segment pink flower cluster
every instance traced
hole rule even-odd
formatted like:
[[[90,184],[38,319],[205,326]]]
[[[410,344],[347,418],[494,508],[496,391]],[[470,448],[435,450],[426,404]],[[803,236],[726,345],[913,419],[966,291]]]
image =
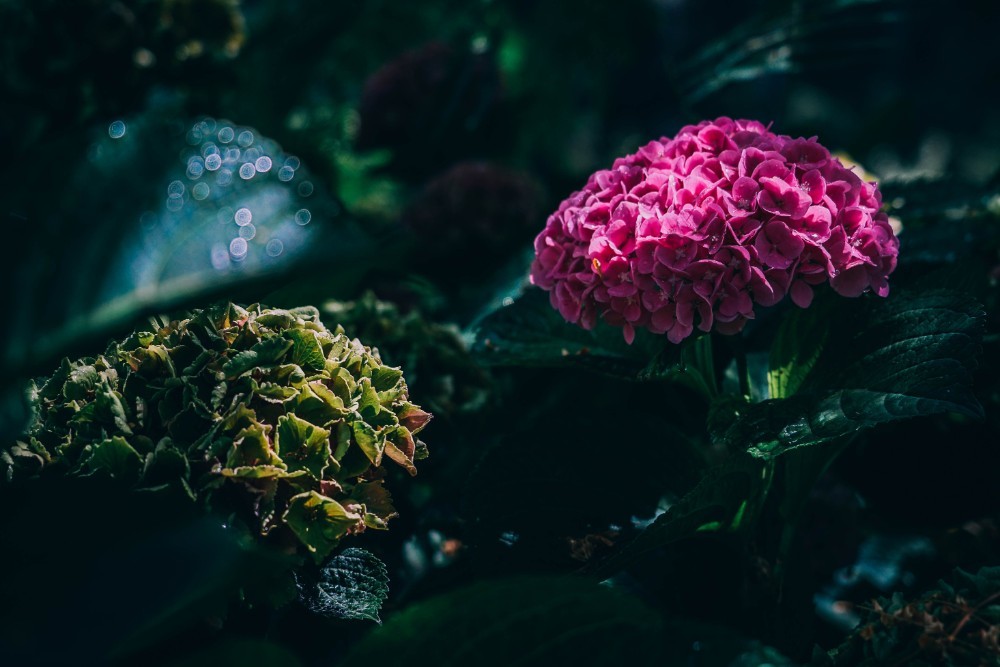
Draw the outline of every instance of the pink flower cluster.
[[[721,118],[682,128],[675,138],[654,141],[591,176],[584,188],[565,199],[536,239],[531,282],[550,292],[550,300],[566,320],[592,329],[598,316],[621,328],[628,343],[640,326],[678,343],[691,334],[696,324],[703,331],[738,332],[754,314],[754,304],[772,306],[789,294],[796,305],[807,308],[813,297],[813,287],[827,281],[841,295],[855,297],[870,289],[883,298],[889,291],[887,277],[895,268],[899,244],[881,207],[881,194],[874,183],[864,182],[815,140],[773,134],[761,122]]]

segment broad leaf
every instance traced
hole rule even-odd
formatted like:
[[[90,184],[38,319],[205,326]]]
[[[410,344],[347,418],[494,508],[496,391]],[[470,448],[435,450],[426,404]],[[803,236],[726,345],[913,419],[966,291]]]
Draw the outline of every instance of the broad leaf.
[[[93,473],[104,472],[114,479],[130,483],[138,479],[143,460],[133,447],[123,438],[118,435],[92,446],[92,450],[89,456],[84,460],[83,464],[87,470]]]
[[[475,329],[475,341],[471,350],[483,364],[499,366],[569,367],[584,368],[620,378],[636,379],[652,359],[668,344],[665,338],[638,331],[633,345],[624,343],[621,330],[599,321],[591,332],[566,321],[551,305],[547,294],[540,289],[529,289],[510,305],[504,306],[483,319]]]
[[[355,620],[370,620],[380,623],[379,611],[389,592],[389,576],[385,565],[375,556],[366,550],[352,547],[345,550],[333,558],[321,568],[318,580],[309,582],[303,575],[297,578],[301,602],[311,611],[320,615],[335,618]]]
[[[636,599],[587,579],[524,577],[484,582],[415,604],[390,619],[355,646],[344,662],[344,667],[375,665],[382,667],[412,665],[416,655],[422,664],[433,664],[442,667],[474,664],[483,667],[517,665],[524,667],[558,664],[625,664],[632,658],[641,658],[645,664],[658,664],[657,656],[662,656],[661,636],[663,624],[660,618]]]
[[[276,448],[280,457],[288,467],[289,471],[306,470],[319,480],[323,473],[329,463],[331,452],[329,439],[330,431],[314,425],[294,414],[279,416],[277,423]]]
[[[706,472],[696,486],[657,518],[631,541],[606,560],[595,564],[588,569],[603,579],[651,551],[692,536],[699,532],[713,532],[738,528],[744,520],[745,511],[760,490],[766,474],[762,465],[743,455],[730,460],[723,464]]]
[[[944,288],[915,293],[902,291],[885,300],[872,300],[841,304],[830,316],[835,324],[828,335],[827,344],[808,376],[803,379],[793,373],[775,380],[780,391],[789,391],[790,383],[799,383],[798,394],[745,406],[731,422],[717,427],[712,438],[727,447],[747,449],[754,456],[769,459],[795,448],[830,442],[889,421],[949,412],[980,418],[983,411],[971,389],[972,375],[982,338],[983,316],[980,306],[967,296]],[[809,361],[815,338],[799,341],[806,353],[783,352],[784,358]],[[807,311],[791,316],[803,319],[811,317]]]
[[[320,371],[324,369],[326,361],[319,343],[314,333],[307,329],[291,329],[284,334],[293,341],[291,359],[293,363],[305,369]]]
[[[289,500],[288,507],[283,517],[285,521],[299,539],[314,556],[316,561],[320,562],[327,557],[343,536],[363,523],[363,517],[332,499],[312,491],[294,496]]]

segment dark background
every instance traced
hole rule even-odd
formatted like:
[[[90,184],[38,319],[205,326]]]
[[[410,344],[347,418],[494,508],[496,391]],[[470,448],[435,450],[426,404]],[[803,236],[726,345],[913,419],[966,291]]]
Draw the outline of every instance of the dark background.
[[[68,356],[93,354],[152,315],[177,312],[221,298],[286,306],[359,298],[365,291],[462,332],[524,284],[533,240],[551,210],[592,173],[653,138],[672,135],[684,124],[719,116],[760,119],[781,134],[812,136],[880,181],[891,216],[902,219],[900,279],[955,265],[972,267],[989,306],[1000,262],[996,217],[1000,214],[999,3],[867,0],[712,3],[681,0],[621,0],[611,3],[568,2],[249,0],[0,0],[0,212],[4,217],[0,264],[0,426],[4,442],[17,438],[28,418],[24,387]],[[848,630],[851,615],[833,604],[903,587],[915,591],[956,564],[985,564],[997,555],[996,351],[988,345],[976,389],[989,417],[980,425],[927,419],[880,431],[851,449],[814,493],[815,534],[807,536],[814,557],[812,627],[790,640],[761,629],[746,615],[748,564],[726,544],[697,545],[672,551],[668,565],[632,572],[647,602],[668,612],[761,634],[794,657],[807,656],[812,642],[831,647]],[[468,370],[458,381],[491,387],[485,410],[441,419],[426,433],[435,461],[389,536],[371,538],[395,579],[389,610],[481,576],[507,572],[570,571],[603,543],[591,520],[604,505],[594,501],[557,528],[521,525],[522,544],[512,552],[487,529],[491,500],[466,489],[469,474],[523,476],[525,470],[490,448],[499,441],[570,442],[622,438],[621,430],[585,421],[622,388],[604,384],[590,397],[571,396],[590,376],[503,373],[488,380]],[[209,142],[224,151],[223,127],[253,133],[253,143],[273,164],[264,173],[222,184],[205,167]],[[556,505],[605,468],[600,459],[550,487],[548,473],[517,482],[537,495],[510,511],[524,519],[538,503]],[[239,232],[231,217],[244,205],[256,211],[245,258],[231,250]],[[630,507],[655,508],[657,494],[639,481],[629,493]],[[473,546],[454,566],[443,544],[451,538]],[[693,409],[678,429],[698,430],[705,416]],[[665,478],[678,490],[692,483],[678,467]],[[545,454],[547,470],[563,469],[563,449]],[[648,455],[669,471],[676,453]],[[558,429],[542,418],[547,409],[564,416]],[[198,183],[212,183],[204,200],[194,197]],[[292,164],[295,176],[285,181],[279,170]],[[692,569],[712,576],[671,576]],[[618,506],[599,519],[613,524]],[[988,342],[997,322],[991,309]]]

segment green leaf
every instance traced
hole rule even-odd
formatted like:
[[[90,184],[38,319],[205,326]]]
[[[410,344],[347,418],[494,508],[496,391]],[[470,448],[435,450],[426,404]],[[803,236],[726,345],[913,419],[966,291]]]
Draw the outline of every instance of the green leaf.
[[[260,639],[227,639],[204,649],[199,650],[175,661],[165,663],[164,667],[220,667],[224,665],[266,665],[270,667],[301,667],[302,663],[291,651],[275,643]]]
[[[284,520],[299,539],[313,555],[317,562],[322,562],[337,545],[342,537],[363,524],[363,516],[353,511],[349,510],[339,503],[314,491],[295,495],[289,500],[288,507],[283,516]]]
[[[767,379],[769,398],[775,399],[789,397],[797,391],[812,369],[822,352],[828,334],[831,309],[828,302],[814,304],[808,309],[797,309],[783,319],[771,347]]]
[[[718,394],[719,390],[715,373],[711,334],[703,334],[696,337],[687,339],[679,346],[671,345],[663,349],[638,375],[639,380],[671,380],[688,387],[710,400]]]
[[[288,467],[288,471],[305,470],[318,479],[322,479],[323,472],[329,464],[331,453],[329,438],[330,432],[292,414],[278,417],[275,446],[279,455]]]
[[[261,341],[248,350],[236,354],[222,367],[227,379],[233,379],[246,372],[256,367],[274,364],[282,358],[293,345],[293,341],[279,336],[272,336]]]
[[[283,334],[293,342],[291,358],[293,363],[303,368],[314,371],[321,371],[325,369],[326,360],[321,347],[314,334],[311,330],[303,329],[290,329]]]
[[[483,364],[498,366],[578,367],[625,379],[636,379],[648,365],[649,361],[668,344],[664,336],[655,336],[644,331],[637,331],[633,346],[624,342],[621,330],[599,321],[592,332],[565,321],[551,305],[547,294],[540,289],[529,289],[511,305],[502,307],[480,321],[474,330],[475,336],[472,352]]]
[[[272,465],[282,468],[286,467],[278,455],[272,448],[264,429],[261,425],[251,425],[241,430],[234,436],[234,440],[226,461],[226,468],[235,468],[247,466]]]
[[[745,406],[730,423],[717,425],[712,439],[728,447],[745,449],[758,458],[771,459],[793,449],[830,442],[889,421],[954,411],[977,419],[984,413],[971,389],[972,375],[982,340],[983,314],[978,303],[956,291],[940,288],[917,293],[900,292],[887,299],[838,304],[835,314],[837,325],[829,332],[827,345],[807,377],[802,379],[796,395]],[[783,352],[786,358],[809,359],[811,352]],[[814,340],[799,341],[808,348]]]
[[[112,389],[107,379],[102,379],[100,386],[97,390],[94,403],[96,417],[106,423],[113,424],[119,432],[125,435],[131,435],[132,431],[128,425],[126,413],[119,393]]]
[[[389,578],[386,566],[376,557],[366,550],[352,547],[341,552],[322,567],[317,581],[306,581],[303,576],[298,579],[301,601],[311,612],[328,617],[353,620],[369,620],[381,623],[379,612],[389,593]]]
[[[101,379],[99,373],[93,365],[85,365],[73,369],[70,373],[63,387],[63,395],[68,399],[83,399],[87,397],[88,393],[94,390],[98,385]]]
[[[114,479],[133,483],[139,476],[140,469],[142,465],[142,458],[136,451],[123,437],[116,436],[91,446],[91,453],[84,461],[84,467],[92,473],[105,472]]]
[[[422,663],[444,667],[475,664],[481,667],[505,666],[594,665],[624,664],[638,658],[641,664],[661,664],[663,623],[657,614],[624,593],[583,578],[516,577],[480,583],[411,605],[357,643],[342,664],[346,667],[377,665],[381,667],[410,666],[417,655]]]
[[[317,425],[326,425],[349,414],[351,410],[345,405],[344,401],[319,380],[315,380],[303,385],[299,394],[296,410],[296,414]]]
[[[358,420],[351,423],[354,440],[371,462],[376,466],[381,464],[382,456],[386,446],[386,440],[384,436],[380,437],[370,425],[363,421]]]
[[[607,559],[595,564],[588,569],[601,578],[605,578],[653,550],[689,537],[699,532],[712,532],[737,527],[745,521],[746,503],[758,495],[766,480],[766,472],[762,464],[742,455],[706,472],[696,486],[662,514],[632,540]]]

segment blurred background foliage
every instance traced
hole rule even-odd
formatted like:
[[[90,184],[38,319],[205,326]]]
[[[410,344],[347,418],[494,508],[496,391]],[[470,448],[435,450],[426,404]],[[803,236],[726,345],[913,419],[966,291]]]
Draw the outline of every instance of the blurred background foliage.
[[[813,491],[796,603],[807,613],[766,620],[745,613],[747,606],[771,595],[764,563],[722,538],[695,539],[633,565],[614,580],[673,624],[656,650],[692,664],[754,664],[753,636],[805,661],[813,644],[836,647],[861,617],[855,605],[895,589],[918,593],[953,568],[998,563],[1000,498],[996,495],[998,371],[996,285],[1000,277],[1000,54],[996,49],[1000,4],[962,0],[946,4],[901,0],[758,0],[724,5],[686,0],[622,0],[612,3],[426,0],[421,2],[294,0],[0,0],[0,182],[5,220],[0,371],[0,431],[9,443],[27,423],[26,382],[52,372],[62,357],[95,353],[153,315],[173,314],[223,298],[288,307],[310,303],[406,371],[414,399],[438,415],[424,435],[433,453],[417,479],[401,485],[392,532],[365,537],[365,545],[386,562],[392,583],[386,613],[450,590],[483,578],[569,573],[599,559],[683,495],[718,455],[704,439],[705,408],[687,388],[666,384],[642,385],[589,368],[488,368],[466,345],[482,316],[507,305],[524,289],[532,239],[559,201],[616,158],[689,122],[721,115],[760,119],[782,134],[812,136],[880,180],[889,213],[903,224],[897,284],[904,285],[940,268],[987,304],[988,328],[975,390],[988,415],[984,422],[947,414],[884,427],[856,441]],[[232,580],[208,577],[176,592],[160,586],[147,597],[150,618],[165,609],[200,620],[184,626],[204,663],[270,649],[278,664],[324,664],[345,653],[362,631],[294,609],[266,618],[254,609],[230,616],[234,627],[260,629],[296,651],[261,647],[237,633],[218,645],[209,605]],[[179,535],[251,570],[262,567],[234,536],[174,517]],[[84,661],[110,650],[98,631],[82,629],[68,646]],[[165,558],[153,532],[125,555],[125,569]],[[17,644],[44,663],[65,655],[30,632]],[[56,515],[53,535],[69,529],[61,494],[37,504]],[[118,655],[151,655],[164,638],[150,635]],[[70,615],[76,590],[59,578],[50,584]],[[600,607],[605,591],[557,591]],[[759,320],[758,342],[772,332],[781,312]],[[100,569],[93,585],[109,591],[114,574]],[[94,563],[116,541],[83,550]],[[105,598],[104,607],[134,604],[123,594]],[[18,563],[39,577],[47,562]],[[613,599],[640,616],[639,603]]]

